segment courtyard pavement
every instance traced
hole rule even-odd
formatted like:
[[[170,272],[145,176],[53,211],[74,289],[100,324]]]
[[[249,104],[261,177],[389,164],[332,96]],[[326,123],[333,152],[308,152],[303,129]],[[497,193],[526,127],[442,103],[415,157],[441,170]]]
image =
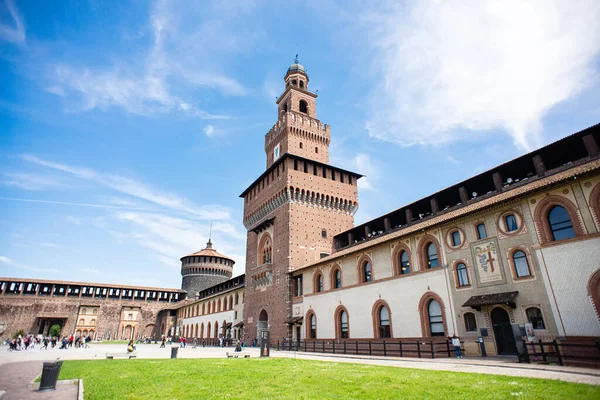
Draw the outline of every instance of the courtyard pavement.
[[[491,357],[485,358],[477,357],[458,359],[453,358],[425,359],[367,356],[280,351],[272,350],[271,356],[334,362],[355,363],[418,369],[473,373],[493,374],[520,377],[551,379],[585,384],[600,385],[600,370],[583,368],[530,364],[518,364],[515,357]],[[8,351],[6,346],[0,346],[0,389],[7,392],[5,399],[36,398],[43,400],[55,398],[76,399],[76,393],[54,398],[58,393],[43,395],[37,393],[34,398],[29,384],[42,370],[42,361],[63,360],[105,360],[106,353],[126,353],[126,344],[92,344],[86,349],[76,349],[60,350],[56,349],[27,351]],[[178,358],[225,358],[225,353],[234,348],[200,347],[195,348],[189,347],[178,349]],[[136,354],[139,359],[169,359],[171,354],[170,346],[161,349],[158,344],[138,344]],[[259,349],[250,347],[245,349],[253,357],[259,357]],[[29,397],[17,397],[18,391],[29,390]]]

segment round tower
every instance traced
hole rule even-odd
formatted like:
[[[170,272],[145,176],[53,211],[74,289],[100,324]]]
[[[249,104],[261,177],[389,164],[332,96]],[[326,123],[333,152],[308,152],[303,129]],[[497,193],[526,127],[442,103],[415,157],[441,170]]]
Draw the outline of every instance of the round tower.
[[[213,248],[210,238],[206,247],[200,251],[185,256],[181,258],[182,266],[181,270],[182,278],[182,284],[181,289],[187,291],[187,298],[194,298],[196,293],[230,279],[232,276],[234,261],[229,257],[219,253]]]

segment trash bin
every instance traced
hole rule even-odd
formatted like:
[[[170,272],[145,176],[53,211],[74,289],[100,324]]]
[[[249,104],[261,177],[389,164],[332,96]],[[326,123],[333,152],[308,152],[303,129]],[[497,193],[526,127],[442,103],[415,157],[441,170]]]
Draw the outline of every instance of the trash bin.
[[[44,362],[39,391],[46,391],[55,390],[58,378],[62,365],[62,361],[57,361],[53,362]]]
[[[179,347],[178,345],[175,345],[171,347],[171,359],[173,359],[177,358],[177,355]]]

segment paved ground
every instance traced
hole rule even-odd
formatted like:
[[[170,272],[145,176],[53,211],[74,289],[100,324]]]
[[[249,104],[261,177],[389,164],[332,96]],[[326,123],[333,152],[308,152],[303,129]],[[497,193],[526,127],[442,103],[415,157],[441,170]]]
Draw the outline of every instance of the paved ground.
[[[271,356],[276,357],[283,357],[352,363],[358,363],[420,369],[505,375],[511,376],[553,379],[587,384],[600,385],[600,370],[532,364],[519,364],[515,362],[516,358],[491,357],[487,358],[476,357],[459,359],[449,358],[431,360],[427,359],[341,355],[279,351],[272,351]],[[104,360],[107,352],[126,352],[126,345],[104,344],[92,344],[88,349],[78,349],[60,350],[56,349],[13,352],[8,352],[6,346],[0,346],[0,390],[5,390],[7,383],[12,381],[5,376],[4,371],[12,371],[13,367],[26,368],[14,362],[29,361],[37,361],[37,371],[29,364],[30,373],[21,381],[23,385],[30,382],[41,370],[41,361],[60,358],[61,360],[92,359]],[[189,347],[178,350],[178,358],[224,358],[227,351],[233,351],[229,348],[201,347],[195,348]],[[158,344],[146,345],[137,345],[137,358],[170,358],[171,351],[170,347],[161,349]],[[254,358],[259,356],[259,348],[245,348]]]
[[[78,396],[78,386],[71,382],[57,385],[56,391],[40,392],[35,385],[31,384],[32,380],[40,374],[42,369],[42,362],[38,361],[25,361],[23,362],[13,362],[6,364],[0,366],[0,390],[4,390],[6,393],[2,400],[76,400]]]

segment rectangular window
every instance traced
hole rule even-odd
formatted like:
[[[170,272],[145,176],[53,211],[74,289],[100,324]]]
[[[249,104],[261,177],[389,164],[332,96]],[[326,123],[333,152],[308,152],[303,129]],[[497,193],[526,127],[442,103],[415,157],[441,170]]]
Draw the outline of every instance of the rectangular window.
[[[340,173],[340,182],[343,183],[344,183],[344,174],[342,173]]]
[[[308,173],[308,164],[305,160],[304,163],[304,173]]]
[[[293,295],[296,296],[302,296],[303,294],[303,286],[302,275],[297,276],[293,277],[294,291]]]
[[[323,178],[326,178],[327,176],[326,172],[326,168],[324,167],[322,167],[322,174]]]
[[[331,172],[331,177],[334,182],[336,179],[335,174],[335,170],[332,169]]]
[[[484,223],[479,223],[476,228],[477,232],[477,236],[479,240],[487,238],[487,235],[486,228]]]
[[[461,243],[460,233],[458,231],[454,231],[451,235],[452,235],[452,242],[455,247],[460,245]]]
[[[476,332],[477,330],[477,326],[475,316],[473,313],[465,313],[464,316],[465,330],[468,332]]]
[[[517,230],[517,224],[515,216],[512,214],[508,214],[510,215],[506,215],[504,219],[505,219],[506,227],[507,231],[510,232]]]

